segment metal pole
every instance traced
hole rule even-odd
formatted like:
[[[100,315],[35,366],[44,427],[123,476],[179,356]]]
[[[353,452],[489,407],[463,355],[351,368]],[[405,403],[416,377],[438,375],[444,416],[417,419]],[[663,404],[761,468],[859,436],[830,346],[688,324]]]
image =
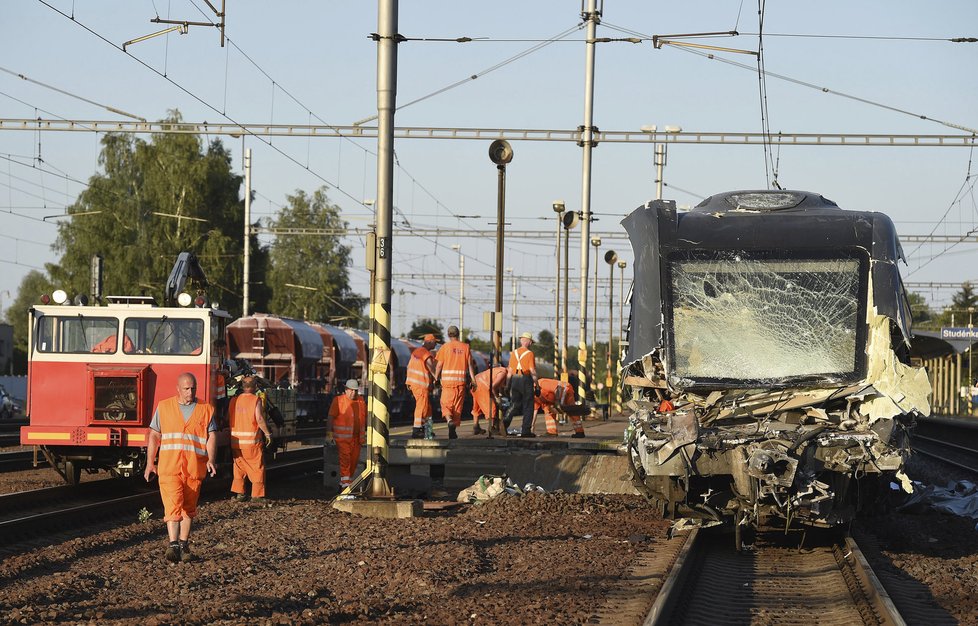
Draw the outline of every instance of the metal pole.
[[[464,332],[464,256],[461,251],[461,247],[459,247],[459,257],[460,279],[460,292],[459,315],[459,320],[460,340],[464,340],[465,335]]]
[[[582,14],[582,19],[587,22],[584,119],[581,144],[583,149],[582,168],[582,214],[581,249],[579,351],[578,355],[579,367],[579,377],[578,396],[582,402],[594,400],[588,363],[587,330],[587,306],[589,249],[591,214],[590,208],[591,184],[591,160],[593,143],[593,107],[596,27],[600,20],[601,15],[597,8],[597,0],[588,0],[588,11]]]
[[[512,347],[511,349],[515,351],[516,347],[516,339],[518,331],[517,318],[517,278],[513,270],[511,275],[512,281],[513,295],[512,310],[512,337],[511,341]]]
[[[242,316],[248,316],[250,309],[249,301],[250,297],[250,245],[251,223],[251,148],[245,150],[244,156],[245,178],[244,221],[243,263],[243,301]]]
[[[497,164],[498,173],[497,182],[497,232],[496,265],[495,305],[493,318],[491,324],[491,336],[495,337],[497,319],[501,322],[502,318],[503,298],[504,245],[505,195],[505,174],[506,168],[505,164]],[[497,364],[501,364],[501,344],[496,359]]]
[[[563,212],[565,208],[563,202],[555,202],[553,205],[554,210],[557,214],[556,226],[555,249],[556,270],[555,287],[555,292],[554,345],[553,358],[555,377],[563,371],[561,364],[560,349],[560,340],[562,337],[560,326],[560,305],[561,301],[560,296],[561,260],[560,232]]]
[[[374,497],[393,498],[393,493],[386,479],[389,447],[389,419],[391,387],[386,360],[391,353],[391,295],[393,211],[394,121],[396,102],[398,23],[398,0],[378,0],[377,61],[377,97],[378,119],[377,168],[377,192],[375,206],[376,228],[376,267],[374,275],[374,290],[370,311],[370,343],[373,347],[369,367],[370,393],[373,400],[369,412],[369,423],[371,447],[368,465],[371,474],[368,495]]]
[[[598,274],[599,270],[598,257],[598,251],[601,241],[599,237],[592,237],[591,242],[595,249],[594,295],[593,304],[593,316],[591,320],[592,326],[591,353],[591,364],[590,371],[593,379],[597,379],[597,331],[598,309]]]
[[[617,254],[615,257],[608,262],[608,351],[605,357],[605,372],[604,383],[608,390],[608,404],[613,404],[611,388],[615,385],[615,380],[611,372],[611,335],[614,331],[615,319],[615,263],[618,259]]]
[[[661,143],[656,143],[654,149],[656,172],[656,198],[660,200],[662,199],[663,189],[663,179],[666,150],[666,145]]]
[[[622,340],[622,335],[624,331],[623,326],[623,307],[625,295],[623,279],[624,269],[627,265],[626,261],[619,261],[618,266],[620,270],[620,287],[618,338],[618,369],[621,370],[621,356],[623,351]],[[616,408],[618,412],[622,412],[622,405],[621,390],[622,386],[619,381],[619,385],[616,386]]]
[[[564,290],[563,329],[561,336],[561,380],[564,382],[569,382],[569,376],[567,360],[568,353],[567,344],[569,329],[569,246],[570,228],[565,227],[564,248]]]

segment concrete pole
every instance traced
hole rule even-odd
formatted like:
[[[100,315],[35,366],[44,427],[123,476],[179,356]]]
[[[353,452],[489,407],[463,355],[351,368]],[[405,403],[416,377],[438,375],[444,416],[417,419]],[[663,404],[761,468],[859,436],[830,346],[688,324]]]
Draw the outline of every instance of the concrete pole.
[[[518,279],[517,278],[514,271],[512,271],[512,285],[513,291],[512,314],[512,350],[515,351],[517,343],[516,339],[518,331],[517,316]]]
[[[599,237],[592,237],[590,242],[594,245],[595,253],[594,291],[593,306],[593,316],[591,320],[592,328],[591,355],[591,364],[590,371],[592,380],[596,380],[597,362],[597,331],[598,309],[598,274],[599,272],[598,251],[601,241]]]
[[[371,450],[368,465],[371,474],[368,496],[378,498],[392,498],[393,494],[386,479],[388,461],[391,385],[385,361],[391,353],[392,240],[393,222],[394,119],[396,104],[397,53],[398,36],[398,0],[378,0],[377,59],[377,97],[378,119],[377,168],[377,191],[375,205],[376,229],[376,256],[372,299],[370,309],[370,343],[373,348],[369,368],[371,403],[368,423],[370,432]]]
[[[561,366],[560,348],[562,335],[560,327],[560,302],[561,252],[560,233],[564,208],[564,203],[553,203],[554,210],[557,215],[556,226],[555,251],[556,268],[555,289],[554,347],[553,360],[555,378],[562,376],[563,369]]]
[[[612,371],[612,356],[614,316],[613,297],[614,287],[613,272],[615,263],[617,256],[609,262],[609,319],[608,340],[606,358],[606,378],[605,382],[607,390],[608,402],[614,408],[615,403],[613,391],[614,383],[614,379]]]
[[[251,148],[245,150],[244,159],[245,179],[244,216],[243,269],[243,301],[242,316],[248,316],[250,311],[250,252],[251,216],[251,197],[252,193],[251,184]]]
[[[666,152],[666,145],[662,143],[657,143],[655,146],[654,158],[656,169],[656,198],[661,200],[663,196],[663,181]]]
[[[583,149],[582,168],[582,186],[581,219],[582,223],[580,253],[581,257],[580,278],[580,315],[578,356],[579,372],[578,398],[581,402],[594,400],[590,373],[588,366],[587,327],[587,305],[589,257],[590,225],[592,217],[590,208],[591,184],[591,160],[593,143],[593,106],[596,26],[600,21],[601,14],[597,9],[597,0],[588,0],[588,10],[581,16],[586,22],[586,60],[584,118],[581,143]]]

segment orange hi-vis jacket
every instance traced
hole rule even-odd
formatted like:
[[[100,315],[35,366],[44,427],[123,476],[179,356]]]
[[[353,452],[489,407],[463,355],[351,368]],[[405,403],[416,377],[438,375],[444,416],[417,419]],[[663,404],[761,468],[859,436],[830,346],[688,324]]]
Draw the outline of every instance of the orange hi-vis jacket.
[[[224,374],[220,373],[216,375],[216,380],[215,399],[220,400],[225,399],[227,395],[227,383]]]
[[[260,441],[258,437],[259,429],[256,416],[256,406],[261,400],[256,394],[243,393],[232,398],[229,408],[230,430],[230,445],[232,449],[243,449],[248,450],[261,449]]]
[[[213,409],[210,405],[197,402],[189,420],[185,423],[177,399],[170,398],[159,403],[158,410],[161,432],[161,444],[159,450],[158,472],[160,476],[184,476],[200,480],[206,475],[207,454],[206,445],[208,434],[207,430],[213,414]]]
[[[362,441],[361,434],[365,429],[366,406],[364,399],[358,396],[352,401],[344,395],[334,397],[329,413],[332,418],[332,424],[335,441]]]
[[[492,386],[498,392],[506,376],[506,369],[500,367],[485,370],[475,376],[476,387],[474,398],[475,406],[472,412],[493,417],[496,409],[496,401],[491,397],[490,384],[490,372],[492,375]]]
[[[574,392],[569,383],[565,383],[559,380],[542,378],[538,380],[540,391],[539,399],[542,406],[553,405],[566,405],[573,404],[575,400]],[[558,391],[563,391],[562,396],[558,401]]]
[[[436,356],[436,361],[442,363],[441,382],[441,387],[455,387],[464,386],[471,359],[471,354],[469,345],[457,340],[451,340],[439,349]]]
[[[534,369],[535,363],[535,356],[531,350],[520,347],[512,352],[509,362],[509,367],[511,374],[518,375],[530,375]]]
[[[407,369],[407,374],[406,381],[408,385],[424,389],[430,389],[431,377],[428,367],[428,362],[433,358],[430,351],[426,348],[422,346],[413,350]]]

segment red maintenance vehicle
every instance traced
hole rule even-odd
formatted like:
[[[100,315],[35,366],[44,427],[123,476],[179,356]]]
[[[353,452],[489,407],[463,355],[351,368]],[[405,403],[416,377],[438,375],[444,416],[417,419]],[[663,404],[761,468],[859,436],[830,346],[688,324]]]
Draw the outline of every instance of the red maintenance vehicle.
[[[197,401],[216,404],[218,383],[226,352],[225,329],[230,320],[227,312],[210,306],[205,295],[206,279],[193,253],[180,253],[165,287],[164,306],[156,306],[150,296],[107,296],[103,305],[87,305],[87,298],[80,296],[71,304],[62,290],[41,298],[42,304],[31,307],[26,408],[30,424],[21,429],[21,444],[36,447],[69,484],[78,483],[82,469],[92,473],[103,469],[122,477],[142,476],[148,439],[148,426],[158,402],[175,394],[177,377],[186,371],[195,375],[198,384]],[[183,291],[188,280],[199,288],[195,297]]]

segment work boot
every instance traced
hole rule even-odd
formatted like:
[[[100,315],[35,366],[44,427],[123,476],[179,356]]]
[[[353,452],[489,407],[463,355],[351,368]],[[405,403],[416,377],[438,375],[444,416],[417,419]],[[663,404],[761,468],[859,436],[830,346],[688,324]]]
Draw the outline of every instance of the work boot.
[[[570,436],[572,437],[570,438],[583,438],[585,437],[585,433],[581,432],[576,432]]]
[[[170,562],[175,563],[181,561],[181,549],[179,541],[175,541],[170,543],[170,544],[165,552],[165,559]]]
[[[457,439],[458,437],[455,426],[449,423],[448,428],[448,438],[451,439]]]
[[[473,435],[478,435],[486,433],[486,431],[477,424],[473,426]]]
[[[411,437],[413,439],[424,439],[424,431],[423,427],[418,427],[416,428],[412,428],[412,432]]]
[[[180,551],[180,561],[186,563],[194,560],[189,547],[189,540],[185,541],[181,542]]]
[[[247,500],[248,498],[244,493],[240,493],[233,496],[233,500],[234,500],[238,502],[243,502]]]
[[[532,432],[521,432],[520,437],[523,438],[534,438],[538,435]]]

